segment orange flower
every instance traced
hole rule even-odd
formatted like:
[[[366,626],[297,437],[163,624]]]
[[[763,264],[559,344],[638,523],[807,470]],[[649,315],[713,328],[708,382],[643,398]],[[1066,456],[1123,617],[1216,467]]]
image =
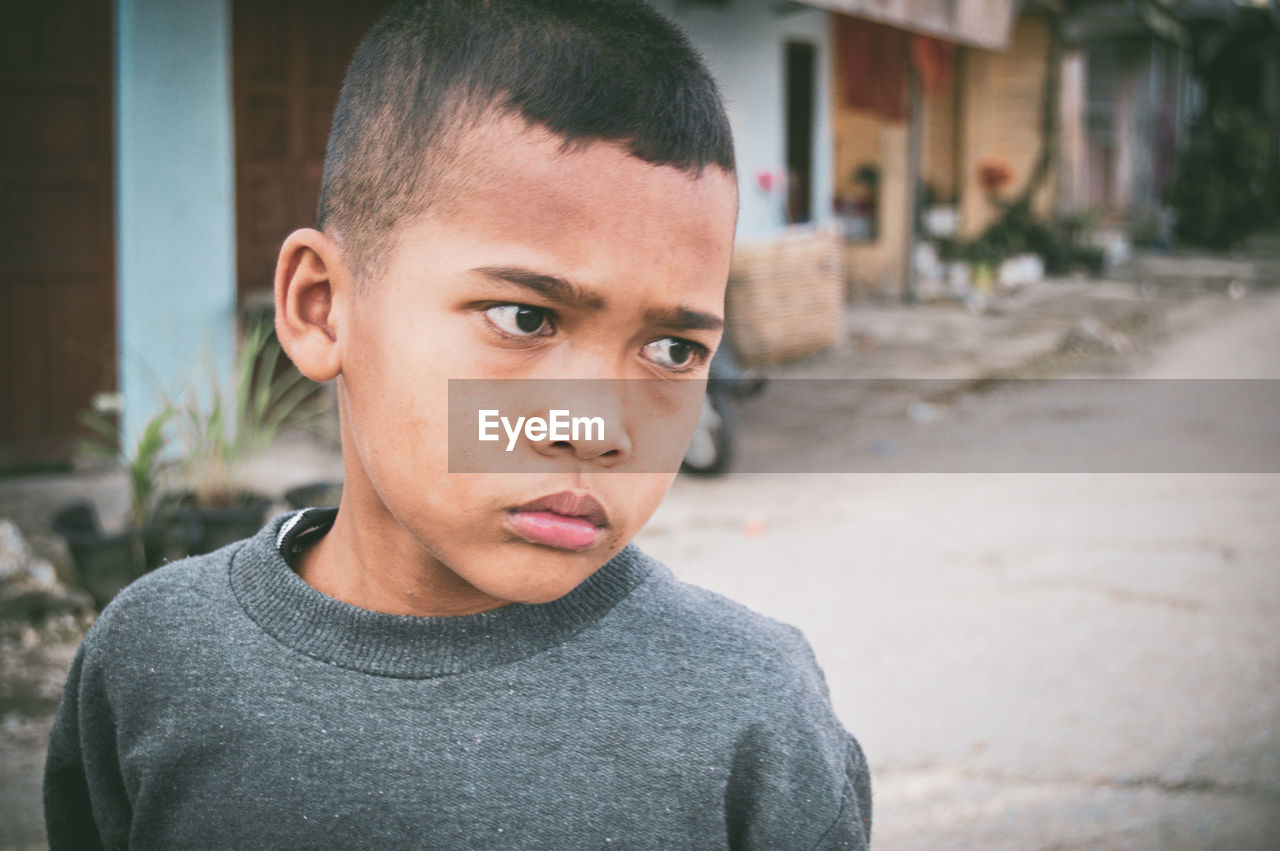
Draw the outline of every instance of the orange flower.
[[[994,160],[986,160],[979,164],[978,171],[978,180],[986,194],[995,196],[1013,179],[1013,173],[1010,167],[1002,161]]]

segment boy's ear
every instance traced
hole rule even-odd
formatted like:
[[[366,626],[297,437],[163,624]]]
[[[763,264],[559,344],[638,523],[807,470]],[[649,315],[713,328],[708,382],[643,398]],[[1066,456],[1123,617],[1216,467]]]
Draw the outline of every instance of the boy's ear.
[[[307,228],[291,233],[282,245],[275,273],[274,290],[276,331],[282,347],[299,370],[311,380],[326,381],[335,378],[341,371],[342,332],[350,299],[351,280],[342,250],[334,240],[320,231]]]

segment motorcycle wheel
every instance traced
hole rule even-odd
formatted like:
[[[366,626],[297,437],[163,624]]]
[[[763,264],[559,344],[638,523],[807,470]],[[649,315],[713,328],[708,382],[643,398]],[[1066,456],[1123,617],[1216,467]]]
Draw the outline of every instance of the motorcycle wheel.
[[[726,473],[732,460],[734,424],[730,400],[724,391],[717,389],[708,389],[703,405],[699,420],[683,460],[682,469],[690,474],[710,476]]]

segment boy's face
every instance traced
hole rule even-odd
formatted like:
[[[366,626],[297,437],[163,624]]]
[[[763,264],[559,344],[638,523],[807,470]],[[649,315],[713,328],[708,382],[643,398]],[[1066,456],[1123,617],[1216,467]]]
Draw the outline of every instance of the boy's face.
[[[460,172],[423,217],[403,227],[394,239],[378,280],[368,281],[350,301],[346,328],[338,330],[346,482],[342,510],[376,548],[381,563],[404,585],[432,589],[442,613],[483,610],[510,602],[547,602],[569,592],[624,546],[649,520],[675,473],[617,473],[627,460],[626,421],[602,442],[553,446],[521,440],[515,451],[539,453],[540,473],[460,474],[448,472],[448,379],[700,379],[718,342],[738,202],[733,177],[712,166],[699,176],[636,159],[620,145],[598,142],[565,150],[562,139],[516,118],[501,118],[470,133]],[[620,398],[598,400],[607,413],[626,419]]]

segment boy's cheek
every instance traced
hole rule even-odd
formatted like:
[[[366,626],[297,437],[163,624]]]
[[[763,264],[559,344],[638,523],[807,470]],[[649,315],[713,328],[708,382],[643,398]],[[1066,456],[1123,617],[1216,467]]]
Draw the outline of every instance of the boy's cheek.
[[[630,502],[627,507],[627,515],[628,527],[625,531],[626,539],[623,543],[629,542],[647,523],[665,497],[677,474],[674,472],[627,475],[601,474],[608,480],[606,484],[624,494],[631,494]]]

